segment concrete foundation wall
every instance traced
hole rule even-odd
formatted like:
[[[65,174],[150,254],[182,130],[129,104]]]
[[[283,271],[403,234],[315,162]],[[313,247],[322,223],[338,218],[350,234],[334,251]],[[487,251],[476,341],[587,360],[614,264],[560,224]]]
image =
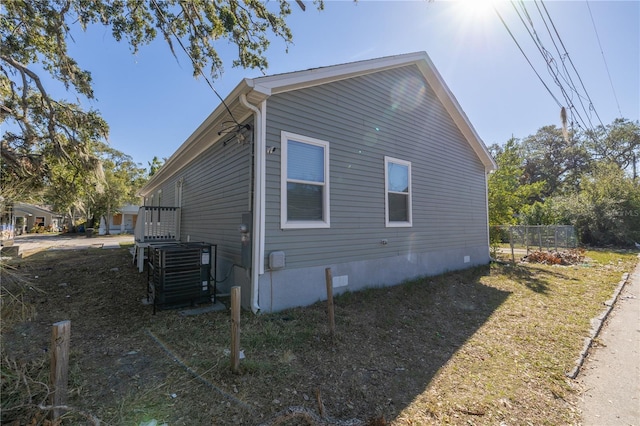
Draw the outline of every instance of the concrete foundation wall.
[[[489,263],[488,246],[479,246],[444,250],[439,252],[413,253],[408,255],[319,266],[296,269],[286,269],[267,271],[260,277],[259,288],[259,303],[261,312],[274,312],[294,307],[309,305],[321,300],[326,300],[325,268],[331,267],[334,281],[334,295],[349,291],[358,291],[366,288],[390,286],[421,277],[437,275],[448,271],[464,269]]]

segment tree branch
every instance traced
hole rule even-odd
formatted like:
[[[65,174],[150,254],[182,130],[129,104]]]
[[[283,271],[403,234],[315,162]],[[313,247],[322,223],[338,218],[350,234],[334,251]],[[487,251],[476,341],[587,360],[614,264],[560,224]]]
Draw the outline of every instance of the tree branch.
[[[1,54],[0,59],[20,72],[23,78],[23,105],[26,109],[27,103],[27,95],[28,83],[25,76],[27,76],[33,81],[34,81],[38,89],[41,94],[41,98],[48,111],[47,117],[48,119],[48,125],[49,137],[53,143],[56,139],[55,124],[56,117],[55,110],[52,105],[51,100],[38,75],[27,67],[19,62],[10,57]]]

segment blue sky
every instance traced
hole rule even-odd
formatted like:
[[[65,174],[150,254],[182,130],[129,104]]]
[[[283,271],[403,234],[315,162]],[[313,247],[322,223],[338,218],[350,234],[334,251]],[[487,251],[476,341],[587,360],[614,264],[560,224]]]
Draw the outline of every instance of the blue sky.
[[[295,40],[286,53],[283,42],[274,40],[268,52],[269,66],[267,75],[416,51],[427,52],[486,145],[506,142],[512,135],[522,139],[548,123],[560,125],[560,108],[530,67],[493,9],[489,8],[472,13],[468,2],[386,1],[328,1],[320,13],[309,1],[304,12],[292,1],[293,13],[288,21]],[[96,101],[82,101],[85,106],[99,109],[111,127],[109,142],[113,147],[129,155],[144,166],[155,156],[168,158],[220,102],[203,78],[194,79],[189,59],[179,51],[177,62],[163,40],[158,40],[133,55],[125,44],[115,42],[104,27],[92,27],[85,34],[76,29],[70,48],[80,65],[92,72]],[[545,5],[599,117],[590,109],[588,100],[583,100],[588,111],[579,110],[585,121],[608,124],[620,116],[634,120],[640,118],[640,1],[556,1],[546,0]],[[526,54],[556,97],[564,104],[560,90],[553,82],[542,57],[509,2],[496,2],[496,6]],[[225,73],[212,84],[224,98],[244,77],[258,77],[262,72],[230,67],[236,51],[226,40],[218,41],[219,53],[225,63]],[[533,1],[525,1],[525,5],[546,48],[559,58]],[[587,5],[591,10],[600,41],[599,45]],[[576,74],[571,74],[575,84],[585,96]],[[601,51],[605,58],[611,78],[610,82]]]

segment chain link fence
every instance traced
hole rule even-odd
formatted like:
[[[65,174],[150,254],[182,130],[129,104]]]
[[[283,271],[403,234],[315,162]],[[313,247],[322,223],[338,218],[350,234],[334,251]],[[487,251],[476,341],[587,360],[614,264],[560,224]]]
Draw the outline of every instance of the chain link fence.
[[[508,243],[511,248],[522,249],[526,249],[527,255],[530,250],[549,251],[558,251],[558,249],[563,249],[576,248],[578,244],[577,236],[574,226],[570,225],[507,225],[492,227],[491,231],[495,233],[491,241],[498,241],[503,244]]]

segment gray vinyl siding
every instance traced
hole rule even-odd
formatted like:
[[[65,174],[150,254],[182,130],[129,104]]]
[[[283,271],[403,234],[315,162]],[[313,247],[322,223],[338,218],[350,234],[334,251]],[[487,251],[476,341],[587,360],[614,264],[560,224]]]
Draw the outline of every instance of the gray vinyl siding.
[[[410,66],[271,96],[267,102],[267,145],[280,147],[281,130],[327,141],[330,145],[330,229],[280,229],[280,149],[267,157],[266,196],[266,232],[265,255],[277,250],[285,251],[287,269],[441,251],[459,248],[484,246],[488,245],[487,228],[485,168],[415,66]],[[385,228],[384,155],[412,162],[413,227]],[[382,246],[381,239],[386,239],[389,243]]]
[[[233,138],[225,144],[221,141],[216,143],[196,158],[188,165],[161,185],[162,193],[162,205],[167,206],[174,206],[177,179],[183,179],[181,215],[181,241],[202,241],[218,245],[218,259],[226,264],[239,263],[241,244],[238,229],[243,213],[250,211],[250,193],[251,187],[250,170],[252,158],[251,139],[250,134],[245,142],[239,143]],[[226,274],[228,269],[226,265],[218,273]]]

